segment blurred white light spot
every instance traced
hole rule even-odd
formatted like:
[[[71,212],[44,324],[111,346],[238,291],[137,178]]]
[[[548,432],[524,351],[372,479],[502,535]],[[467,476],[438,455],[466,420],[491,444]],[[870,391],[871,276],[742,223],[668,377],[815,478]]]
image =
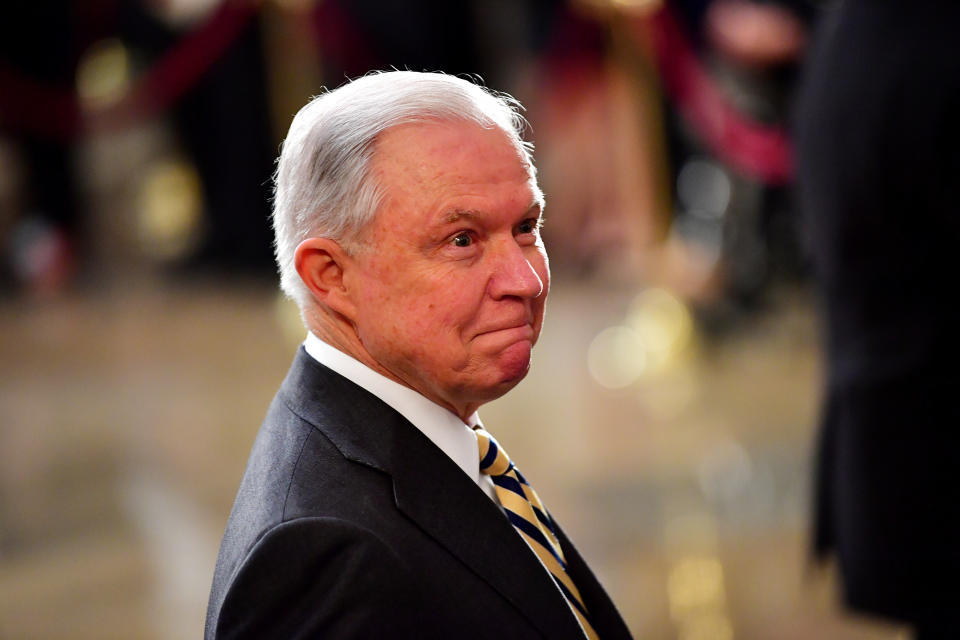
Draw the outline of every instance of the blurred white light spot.
[[[202,215],[203,203],[200,179],[193,167],[185,162],[173,160],[164,160],[150,167],[141,185],[139,196],[138,234],[141,245],[148,254],[161,259],[172,259],[184,256],[199,243],[202,227]]]
[[[662,367],[672,358],[678,355],[691,341],[694,326],[691,314],[683,302],[670,293],[662,289],[650,288],[639,294],[631,305],[627,319],[627,325],[636,332],[648,356],[650,368]]]
[[[107,106],[121,99],[129,89],[131,79],[130,58],[127,49],[119,39],[111,38],[96,42],[85,52],[78,63],[76,78],[77,92],[82,105],[89,109]]]
[[[668,577],[667,587],[670,610],[675,619],[685,616],[693,609],[722,607],[725,601],[723,569],[719,560],[714,557],[693,557],[682,558],[671,570]]]
[[[748,487],[753,477],[753,464],[748,452],[741,444],[733,440],[725,440],[712,447],[703,457],[697,466],[697,475],[701,489],[708,498],[714,501],[730,501],[741,495]]]
[[[596,336],[588,348],[588,370],[597,383],[609,389],[617,389],[625,387],[636,381],[642,374],[647,362],[646,352],[642,340],[636,331],[627,326],[616,326],[605,329]]]
[[[723,247],[723,225],[686,216],[676,220],[671,229],[670,242],[674,242],[683,247],[686,261],[685,268],[700,279],[705,279],[716,269],[722,255]]]
[[[733,640],[733,629],[728,617],[721,612],[711,611],[691,616],[687,619],[683,620],[679,627],[678,640]]]
[[[711,218],[718,218],[723,216],[729,204],[732,191],[731,181],[723,169],[711,162],[701,159],[692,159],[684,164],[678,175],[677,182],[677,191],[679,200],[687,212],[698,217]]]
[[[147,4],[148,8],[171,27],[180,28],[191,26],[212,13],[220,3],[216,0],[165,0],[161,2],[152,2]]]

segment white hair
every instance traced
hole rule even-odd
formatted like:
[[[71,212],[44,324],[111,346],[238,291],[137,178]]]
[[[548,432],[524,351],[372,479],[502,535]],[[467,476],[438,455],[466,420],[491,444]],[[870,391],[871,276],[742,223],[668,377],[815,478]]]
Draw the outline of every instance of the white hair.
[[[491,91],[464,79],[440,73],[390,71],[369,74],[314,98],[296,114],[284,142],[275,175],[273,219],[276,255],[283,291],[304,310],[311,296],[295,269],[294,256],[297,246],[307,237],[328,237],[341,243],[349,251],[365,225],[371,221],[383,201],[383,190],[370,171],[377,137],[391,127],[414,122],[463,120],[476,123],[486,128],[499,127],[522,152],[533,176],[535,171],[531,155],[532,145],[522,139],[527,124],[520,113],[521,105],[509,95]]]

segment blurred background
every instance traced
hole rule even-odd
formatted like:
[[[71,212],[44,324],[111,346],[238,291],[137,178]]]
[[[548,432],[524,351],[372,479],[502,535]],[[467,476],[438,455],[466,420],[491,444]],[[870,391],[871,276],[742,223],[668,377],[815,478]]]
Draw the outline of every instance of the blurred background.
[[[0,638],[199,638],[220,537],[258,425],[304,334],[295,309],[277,293],[268,216],[272,165],[292,116],[313,94],[370,70],[393,67],[470,74],[524,102],[547,202],[545,234],[555,276],[547,321],[530,376],[512,393],[481,411],[485,422],[507,446],[602,579],[637,638],[696,640],[846,638],[888,640],[911,637],[906,628],[844,612],[837,602],[838,579],[831,567],[809,562],[812,462],[823,378],[816,301],[800,236],[790,130],[797,78],[816,20],[832,8],[829,2],[722,0],[475,0],[460,2],[353,0],[109,0],[28,2],[13,0],[0,18]]]

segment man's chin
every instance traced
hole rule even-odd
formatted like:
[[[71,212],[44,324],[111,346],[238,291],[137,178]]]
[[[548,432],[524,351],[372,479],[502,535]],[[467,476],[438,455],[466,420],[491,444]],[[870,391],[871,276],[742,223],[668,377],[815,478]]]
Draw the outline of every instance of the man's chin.
[[[475,402],[482,404],[495,400],[507,393],[523,379],[530,369],[532,348],[531,341],[523,340],[514,343],[492,354],[488,354],[474,361],[473,366],[460,378],[464,385],[461,390]]]
[[[529,370],[531,362],[532,346],[532,342],[527,340],[521,340],[509,346],[500,353],[498,359],[498,365],[501,376],[502,383],[510,383],[510,388],[521,381],[526,375]]]

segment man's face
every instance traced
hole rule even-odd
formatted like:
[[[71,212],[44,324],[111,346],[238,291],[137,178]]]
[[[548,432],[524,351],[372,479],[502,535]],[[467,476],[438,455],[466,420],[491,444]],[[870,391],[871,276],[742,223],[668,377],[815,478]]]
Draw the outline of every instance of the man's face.
[[[524,377],[530,365],[531,351],[541,329],[549,283],[548,259],[539,233],[541,206],[539,191],[522,156],[503,131],[461,122],[435,122],[401,125],[388,130],[378,140],[372,169],[385,190],[385,202],[362,238],[363,245],[343,275],[356,305],[355,330],[365,350],[380,367],[422,394],[465,417],[483,403],[503,395]]]

